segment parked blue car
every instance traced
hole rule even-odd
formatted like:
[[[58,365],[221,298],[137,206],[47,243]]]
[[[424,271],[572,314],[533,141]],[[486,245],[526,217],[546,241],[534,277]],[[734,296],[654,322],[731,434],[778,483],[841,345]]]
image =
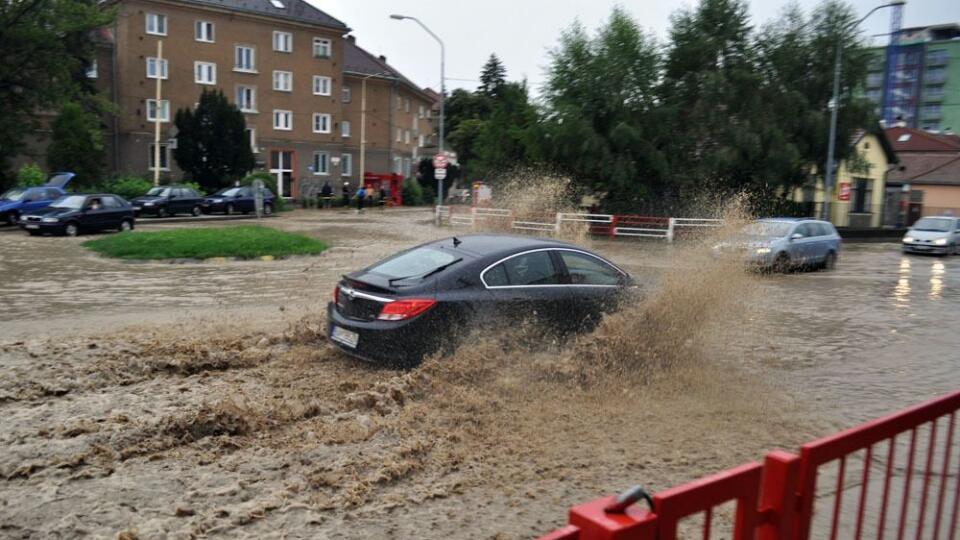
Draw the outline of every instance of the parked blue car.
[[[205,213],[223,213],[227,215],[238,213],[248,214],[255,211],[255,195],[254,188],[247,186],[238,186],[225,188],[212,195],[207,196],[200,205]],[[274,194],[269,190],[265,188],[263,200],[263,214],[271,215],[274,208]]]
[[[743,257],[750,266],[780,272],[796,268],[811,268],[816,267],[833,270],[839,257],[842,241],[835,228],[829,222],[805,218],[767,218],[748,224],[734,240],[714,246],[714,253],[719,254],[733,253]]]
[[[64,172],[52,173],[46,184],[42,186],[22,188],[12,188],[0,195],[0,218],[10,225],[16,225],[22,215],[47,207],[54,201],[65,195],[64,187],[75,177],[74,173]]]

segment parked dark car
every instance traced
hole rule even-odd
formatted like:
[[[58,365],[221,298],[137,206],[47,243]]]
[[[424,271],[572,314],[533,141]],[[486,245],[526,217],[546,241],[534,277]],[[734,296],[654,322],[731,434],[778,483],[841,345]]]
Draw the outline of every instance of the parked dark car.
[[[415,366],[425,356],[440,350],[450,350],[475,322],[492,329],[498,324],[510,325],[521,321],[537,323],[558,336],[592,328],[604,312],[616,309],[633,281],[627,273],[602,257],[574,245],[554,240],[504,235],[470,235],[427,243],[399,253],[363,269],[344,276],[334,289],[334,301],[328,304],[328,337],[333,344],[351,355],[376,363],[397,366]]]
[[[137,215],[150,215],[162,218],[178,214],[190,214],[198,217],[202,211],[203,197],[192,188],[176,185],[152,187],[146,195],[134,198],[130,201]]]
[[[212,195],[206,197],[202,203],[203,211],[207,213],[223,213],[227,215],[238,213],[248,214],[255,211],[255,193],[254,188],[247,186],[237,186],[223,189]],[[274,207],[274,194],[265,188],[263,202],[263,213],[267,215],[272,214]]]
[[[12,188],[0,195],[0,218],[11,225],[15,225],[23,214],[32,212],[47,206],[65,194],[64,188],[76,174],[68,172],[57,172],[51,174],[44,186]]]
[[[48,233],[75,236],[81,233],[113,229],[124,231],[132,230],[136,222],[132,206],[121,197],[111,194],[74,194],[62,197],[45,208],[23,215],[20,221],[20,227],[32,235],[36,235]]]

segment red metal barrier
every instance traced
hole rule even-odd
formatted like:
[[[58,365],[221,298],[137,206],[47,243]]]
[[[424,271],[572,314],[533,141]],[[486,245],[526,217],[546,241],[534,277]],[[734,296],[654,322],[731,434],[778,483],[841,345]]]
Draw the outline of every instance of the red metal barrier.
[[[829,504],[832,509],[826,531],[816,530],[815,538],[884,538],[891,525],[886,514],[892,501],[899,515],[895,530],[897,540],[905,537],[908,527],[913,530],[909,537],[921,538],[929,530],[932,538],[957,539],[960,511],[960,467],[952,469],[951,464],[960,462],[955,447],[956,416],[960,406],[960,391],[803,445],[799,456],[783,451],[769,452],[763,465],[751,463],[653,495],[654,512],[629,507],[622,513],[611,513],[610,508],[617,498],[610,496],[570,508],[569,525],[539,540],[672,540],[677,538],[679,521],[703,513],[703,539],[710,539],[715,507],[732,500],[737,503],[732,525],[733,539],[805,540],[811,537],[817,500],[817,479],[823,465],[838,462],[838,468]],[[897,436],[909,433],[908,451],[899,502],[894,500],[893,479],[896,475]],[[846,533],[840,528],[845,487],[854,489],[858,504],[845,516],[852,526]],[[926,443],[919,494],[911,492],[918,442]],[[887,455],[881,467],[884,472],[882,488],[871,496],[871,467],[878,459],[875,452]],[[849,464],[854,466],[859,452],[864,453],[863,465],[854,485],[844,485]],[[887,452],[877,452],[876,445],[885,443]],[[920,429],[928,425],[927,437],[920,437]],[[875,526],[868,526],[868,517],[876,516]]]

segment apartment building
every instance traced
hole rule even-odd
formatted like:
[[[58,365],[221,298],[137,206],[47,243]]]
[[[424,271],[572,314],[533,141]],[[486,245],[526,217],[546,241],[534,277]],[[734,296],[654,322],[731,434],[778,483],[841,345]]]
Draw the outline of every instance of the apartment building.
[[[878,112],[881,117],[903,122],[909,127],[937,131],[960,130],[960,24],[945,24],[933,26],[903,29],[900,33],[899,45],[893,63],[893,76],[890,87],[886,89],[886,47],[872,48],[865,95],[878,105]]]
[[[360,159],[361,134],[363,130],[362,121],[366,119],[366,140],[364,156],[366,169],[373,172],[382,171],[409,177],[415,174],[419,159],[430,154],[424,150],[429,146],[436,146],[432,124],[434,97],[426,90],[420,88],[387,63],[386,57],[373,55],[359,46],[354,36],[347,36],[344,43],[343,117],[347,127],[341,126],[341,134],[344,138],[344,151],[356,159]],[[366,115],[364,111],[364,87],[366,94]]]

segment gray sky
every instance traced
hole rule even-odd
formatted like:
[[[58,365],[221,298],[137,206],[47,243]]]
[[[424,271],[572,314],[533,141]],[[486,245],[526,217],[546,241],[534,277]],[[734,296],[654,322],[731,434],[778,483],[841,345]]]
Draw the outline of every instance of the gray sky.
[[[480,69],[491,53],[496,53],[505,63],[510,81],[527,77],[534,95],[545,80],[544,71],[549,61],[547,52],[557,44],[560,32],[577,19],[591,31],[606,21],[614,5],[621,5],[648,31],[662,40],[667,35],[670,14],[682,7],[695,5],[694,1],[672,0],[617,1],[612,0],[490,0],[475,2],[440,0],[307,0],[346,23],[357,37],[358,44],[373,53],[386,55],[391,64],[421,86],[439,87],[439,45],[414,22],[391,20],[388,15],[396,13],[417,17],[444,40],[446,47],[446,71],[448,90],[456,87],[475,88]],[[960,22],[960,0],[908,0],[904,10],[904,27],[956,22]],[[754,26],[777,16],[790,0],[754,0],[750,3]],[[883,9],[872,15],[861,27],[865,35],[888,33],[891,9]],[[858,13],[863,14],[885,0],[852,0]],[[800,6],[807,11],[817,4],[818,0],[797,0]]]

